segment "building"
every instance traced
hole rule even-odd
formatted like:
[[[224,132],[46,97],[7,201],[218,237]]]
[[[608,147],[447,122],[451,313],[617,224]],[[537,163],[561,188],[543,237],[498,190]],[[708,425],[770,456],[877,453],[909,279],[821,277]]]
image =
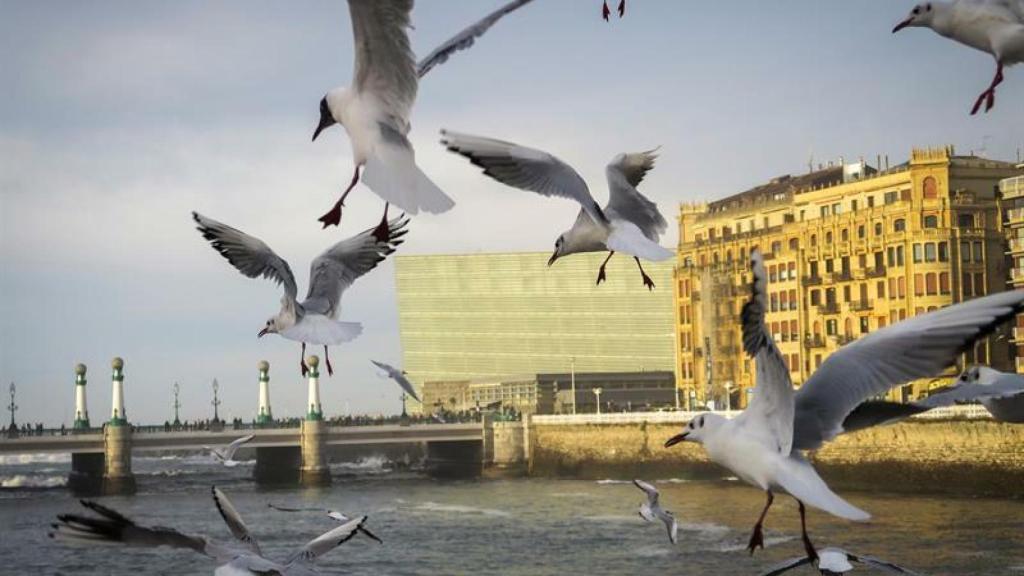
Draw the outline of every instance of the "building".
[[[687,405],[745,406],[753,383],[752,363],[742,352],[738,315],[749,292],[748,255],[757,246],[765,255],[769,278],[769,310],[766,320],[798,386],[836,349],[860,336],[916,314],[1006,288],[1007,267],[997,189],[1000,180],[1020,173],[1012,164],[970,156],[956,156],[952,148],[913,150],[909,162],[879,171],[864,162],[830,165],[799,176],[782,176],[744,192],[707,204],[683,204],[679,212],[680,240],[675,288],[678,343],[677,378]],[[1004,334],[988,339],[963,358],[963,362],[983,361],[1003,368],[1011,363],[1011,349]],[[894,400],[918,395],[940,381],[916,382],[893,391]]]
[[[1016,289],[1024,286],[1024,175],[1002,180],[999,185],[1003,203],[1005,230],[1007,238],[1007,252],[1010,256],[1011,262],[1009,284]],[[1024,373],[1024,315],[1020,315],[1017,319],[1013,334],[1013,338],[1017,346],[1016,369],[1017,373]],[[1017,168],[1024,172],[1024,164],[1018,164]]]
[[[643,265],[657,286],[652,292],[644,287],[632,258],[614,256],[608,264],[606,282],[595,286],[597,271],[606,254],[580,254],[561,259],[549,267],[547,253],[505,253],[489,254],[402,256],[396,257],[396,278],[403,366],[417,387],[426,382],[497,381],[510,375],[571,372],[621,372],[672,371],[675,364],[675,340],[672,281],[674,264],[671,260]]]

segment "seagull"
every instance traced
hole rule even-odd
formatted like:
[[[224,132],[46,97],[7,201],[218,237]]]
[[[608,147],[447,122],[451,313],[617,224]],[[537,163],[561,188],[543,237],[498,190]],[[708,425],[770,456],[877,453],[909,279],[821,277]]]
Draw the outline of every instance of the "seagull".
[[[301,302],[297,301],[297,284],[289,264],[261,240],[220,222],[193,212],[193,218],[203,237],[242,274],[250,278],[264,277],[283,285],[285,294],[281,299],[281,309],[276,316],[270,318],[259,332],[258,337],[273,333],[302,344],[300,364],[302,375],[306,376],[308,369],[304,359],[306,344],[323,345],[329,375],[333,375],[327,347],[352,340],[363,331],[360,323],[336,321],[342,293],[360,277],[372,270],[401,244],[409,219],[401,216],[388,222],[388,240],[380,241],[371,229],[333,245],[311,262],[310,283],[306,299]]]
[[[553,254],[548,261],[549,267],[559,258],[573,253],[609,251],[599,270],[596,284],[605,280],[605,266],[616,251],[632,255],[640,270],[644,285],[653,291],[654,283],[641,266],[640,259],[659,261],[673,257],[674,253],[658,244],[659,237],[667,229],[667,223],[655,204],[640,193],[636,188],[654,164],[657,149],[637,153],[619,154],[605,167],[609,190],[609,201],[603,210],[595,201],[582,177],[571,167],[552,155],[542,151],[499,140],[443,130],[441,143],[450,151],[462,155],[484,170],[484,174],[504,184],[550,197],[555,196],[576,200],[582,207],[573,226],[557,238]]]
[[[355,50],[355,61],[352,86],[330,89],[319,103],[320,120],[312,138],[314,142],[324,128],[340,123],[344,127],[351,141],[355,167],[351,181],[331,210],[318,219],[325,227],[339,224],[345,199],[360,179],[386,202],[383,219],[374,232],[380,240],[386,240],[389,230],[387,224],[388,205],[392,203],[412,216],[423,210],[430,213],[441,213],[453,208],[454,202],[421,171],[415,162],[415,153],[407,137],[410,127],[410,113],[416,97],[419,79],[437,65],[445,62],[453,53],[468,48],[496,22],[507,14],[520,8],[532,0],[515,0],[504,5],[448,40],[417,64],[414,59],[406,29],[410,27],[410,15],[414,0],[349,0]]]
[[[268,502],[268,507],[275,510],[285,512],[315,512],[324,513],[330,518],[342,524],[350,522],[353,519],[343,513],[332,509],[314,508],[296,508],[280,506]],[[382,540],[367,529],[360,525],[357,529],[360,533],[377,542],[383,544]]]
[[[938,0],[915,5],[908,17],[893,28],[893,34],[907,27],[928,27],[940,35],[981,51],[991,54],[996,59],[996,73],[989,87],[979,95],[971,111],[971,115],[976,114],[984,102],[986,114],[994,106],[996,89],[1004,80],[1003,72],[1004,67],[1024,62],[1024,0],[956,0],[949,2]]]
[[[223,543],[212,540],[205,536],[185,533],[172,528],[142,526],[118,512],[95,502],[82,500],[81,504],[96,515],[61,514],[49,535],[51,538],[87,545],[116,543],[128,546],[186,548],[213,558],[218,566],[214,573],[219,575],[286,576],[309,576],[322,574],[314,564],[318,558],[352,538],[368,517],[362,516],[335,528],[312,540],[294,552],[282,564],[268,559],[262,553],[258,543],[226,495],[214,486],[212,491],[215,504],[234,538],[232,543]]]
[[[656,487],[649,483],[635,478],[632,482],[647,495],[647,501],[641,504],[639,510],[639,515],[648,522],[658,519],[664,523],[667,529],[669,538],[672,544],[676,544],[678,527],[676,520],[672,512],[664,510],[661,506],[659,500],[660,494]]]
[[[1024,423],[1024,375],[1000,372],[987,366],[972,366],[963,372],[958,379],[956,384],[946,390],[933,394],[926,399],[913,403],[919,406],[930,408],[952,405],[957,402],[979,401],[997,421],[1013,423]]]
[[[710,459],[733,471],[736,476],[766,492],[768,500],[756,523],[747,548],[750,553],[763,544],[762,523],[774,499],[773,490],[782,489],[798,500],[804,546],[808,557],[818,557],[806,531],[805,504],[849,520],[864,521],[871,517],[833,493],[803,456],[801,451],[814,450],[844,431],[844,423],[859,404],[907,381],[938,375],[977,341],[1024,309],[1024,290],[1003,292],[957,304],[903,321],[873,332],[835,351],[795,394],[787,366],[765,324],[767,277],[761,252],[755,248],[751,255],[752,278],[750,298],[741,311],[743,347],[756,361],[756,384],[753,397],[745,411],[731,420],[714,413],[699,414],[665,444],[666,448],[686,440],[702,443]]]
[[[602,10],[602,16],[605,21],[608,21],[611,12],[607,3],[607,0],[604,0]],[[620,0],[618,7],[618,13],[620,19],[624,16],[626,4],[625,0]]]
[[[418,402],[422,402],[418,396],[413,385],[408,379],[404,370],[399,370],[385,363],[371,360],[374,365],[386,372],[386,376],[392,379],[401,386],[404,391]]]
[[[764,572],[759,576],[777,576],[803,565],[811,564],[815,566],[822,576],[838,576],[855,569],[851,563],[858,563],[891,574],[903,574],[915,576],[916,573],[892,563],[868,556],[855,555],[839,548],[830,547],[820,550],[817,559],[807,556],[794,558],[783,562]]]
[[[252,435],[248,435],[237,439],[222,447],[214,447],[204,446],[205,450],[209,451],[212,456],[227,467],[235,467],[240,463],[233,459],[236,452],[242,445],[252,440],[256,436]]]

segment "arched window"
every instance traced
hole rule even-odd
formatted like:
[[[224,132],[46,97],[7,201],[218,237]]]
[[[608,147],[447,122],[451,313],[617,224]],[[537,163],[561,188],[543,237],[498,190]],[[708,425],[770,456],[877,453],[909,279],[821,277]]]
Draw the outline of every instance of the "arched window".
[[[881,222],[876,222],[874,225],[874,235],[877,236],[881,236],[883,231],[883,227]]]
[[[829,232],[826,232],[825,240],[826,244],[832,244],[833,240],[833,235],[831,231],[827,231]]]
[[[849,240],[849,234],[847,229],[843,228],[840,233],[841,241],[846,242]]]
[[[929,176],[924,179],[923,184],[923,197],[926,199],[933,199],[938,197],[938,190],[937,183],[934,177]]]
[[[719,264],[719,255],[717,251],[712,254],[712,262],[715,266]]]
[[[726,250],[725,255],[725,259],[726,263],[730,263],[730,265],[733,261],[732,251],[730,250]]]
[[[866,235],[866,229],[864,225],[860,225],[859,227],[858,225],[857,235],[858,239],[864,239]]]
[[[905,220],[901,218],[897,219],[893,222],[893,228],[894,232],[901,232],[905,230]]]
[[[813,323],[813,333],[816,337],[821,335],[821,322],[817,320],[816,319]]]
[[[847,317],[844,322],[844,335],[848,337],[852,337],[853,331],[853,323],[851,318]]]
[[[788,245],[790,250],[794,251],[798,250],[799,244],[799,242],[797,238],[791,238],[789,241]]]
[[[771,250],[772,254],[777,256],[781,254],[782,246],[781,241],[774,241],[771,245]]]
[[[936,215],[929,215],[924,217],[923,222],[923,228],[938,228],[938,219]]]
[[[812,247],[817,245],[817,238],[816,234],[812,234],[810,237],[810,244]]]

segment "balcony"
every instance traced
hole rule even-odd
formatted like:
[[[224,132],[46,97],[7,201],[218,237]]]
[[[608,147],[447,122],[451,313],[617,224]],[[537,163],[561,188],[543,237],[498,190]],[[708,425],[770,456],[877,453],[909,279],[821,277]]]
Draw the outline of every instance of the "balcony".
[[[1016,371],[1019,373],[1024,373],[1024,357],[1017,357],[1016,360]]]
[[[883,267],[869,268],[866,271],[866,277],[871,278],[886,277],[886,267],[882,266]]]
[[[1010,178],[1000,181],[1000,190],[1004,199],[1016,198],[1017,197],[1024,196],[1024,175]]]
[[[836,338],[837,343],[839,346],[843,346],[852,342],[857,339],[851,335],[837,335]]]
[[[1012,281],[1017,282],[1024,281],[1024,269],[1018,268],[1010,268],[1010,276]]]
[[[1010,253],[1024,252],[1024,238],[1011,238],[1009,241],[1009,249]]]
[[[819,276],[803,276],[802,281],[803,285],[808,286],[813,286],[822,284],[822,278]]]
[[[807,336],[804,341],[804,346],[809,349],[820,348],[824,348],[825,346],[824,340],[821,335],[815,335],[811,336]]]
[[[1014,208],[1006,211],[1006,219],[1008,223],[1017,223],[1024,222],[1024,208]]]
[[[839,307],[837,303],[833,302],[832,303],[828,303],[818,306],[818,313],[821,315],[833,315],[839,313]]]
[[[849,303],[850,311],[860,312],[872,310],[873,303],[870,299],[864,299],[862,300],[854,300]]]
[[[847,270],[845,271],[835,272],[833,275],[833,282],[845,282],[854,280],[851,271]]]

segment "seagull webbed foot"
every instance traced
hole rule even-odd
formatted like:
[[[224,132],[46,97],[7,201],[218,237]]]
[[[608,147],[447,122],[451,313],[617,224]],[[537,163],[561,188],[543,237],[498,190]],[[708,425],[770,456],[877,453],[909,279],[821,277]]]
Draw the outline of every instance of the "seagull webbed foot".
[[[603,4],[602,11],[602,16],[605,21],[608,21],[609,19],[610,14],[610,10],[607,4],[607,0],[605,0]]]
[[[600,285],[602,282],[606,280],[605,268],[603,265],[599,268],[599,272],[596,281],[596,285]]]
[[[752,556],[756,548],[764,549],[764,540],[761,522],[755,525],[747,547],[746,549]]]
[[[339,200],[332,208],[332,209],[319,218],[318,221],[323,223],[323,228],[333,225],[339,226],[342,214],[343,200]]]
[[[646,273],[642,273],[642,277],[643,283],[650,291],[654,289],[655,285],[650,277]]]
[[[625,4],[625,0],[620,0],[620,2],[618,6],[618,13],[620,18],[624,17],[626,2]]]

